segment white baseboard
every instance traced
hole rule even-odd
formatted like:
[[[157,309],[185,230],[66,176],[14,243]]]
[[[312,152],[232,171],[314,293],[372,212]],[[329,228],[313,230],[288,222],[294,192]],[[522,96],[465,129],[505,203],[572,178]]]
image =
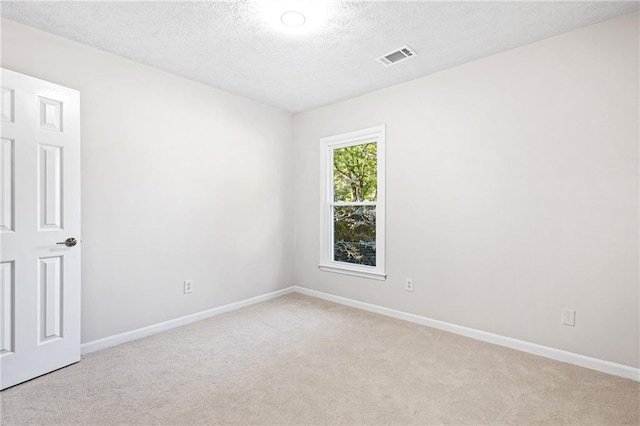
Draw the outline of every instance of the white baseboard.
[[[528,353],[614,375],[634,380],[640,382],[640,369],[608,361],[569,352],[487,332],[392,309],[297,286],[287,288],[182,317],[112,336],[92,341],[81,345],[81,351],[83,355],[131,341],[150,336],[164,331],[228,312],[295,292],[352,307],[419,324]]]
[[[218,307],[185,316],[123,333],[88,342],[81,345],[81,354],[84,355],[124,343],[146,337],[174,328],[189,324],[200,320],[225,313],[268,300],[276,298],[294,291],[294,287],[289,287],[284,289]]]
[[[460,335],[529,353],[555,360],[638,381],[640,381],[640,369],[629,366],[565,351],[479,330],[449,323],[376,305],[367,303],[297,286],[293,286],[293,291],[309,296],[315,297],[340,304],[423,325]]]

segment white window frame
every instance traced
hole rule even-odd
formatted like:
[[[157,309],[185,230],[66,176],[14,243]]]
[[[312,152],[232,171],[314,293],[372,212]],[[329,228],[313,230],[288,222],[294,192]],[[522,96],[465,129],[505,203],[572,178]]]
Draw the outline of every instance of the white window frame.
[[[319,270],[339,273],[380,280],[386,280],[385,265],[385,200],[386,196],[385,183],[385,124],[369,128],[328,137],[321,138],[320,143],[321,190],[320,207],[320,257]],[[358,265],[345,262],[338,262],[334,260],[334,228],[332,209],[335,205],[376,205],[376,266]],[[334,202],[333,165],[333,151],[338,148],[364,144],[373,142],[377,143],[377,202],[360,202],[354,203]]]

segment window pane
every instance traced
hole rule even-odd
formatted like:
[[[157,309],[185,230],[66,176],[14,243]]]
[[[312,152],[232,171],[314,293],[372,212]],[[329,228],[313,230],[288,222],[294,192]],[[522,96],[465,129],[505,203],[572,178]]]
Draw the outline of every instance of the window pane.
[[[364,144],[335,149],[333,149],[333,163],[334,201],[350,202],[371,201],[377,201],[377,143],[368,143]]]
[[[376,267],[376,206],[334,206],[333,212],[334,226],[334,260],[340,262],[345,262]]]

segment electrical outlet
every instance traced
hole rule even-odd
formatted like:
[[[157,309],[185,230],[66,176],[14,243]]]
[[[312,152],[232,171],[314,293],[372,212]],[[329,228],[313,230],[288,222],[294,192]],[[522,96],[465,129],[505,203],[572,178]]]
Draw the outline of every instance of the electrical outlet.
[[[575,326],[575,310],[566,309],[562,309],[562,324],[565,325],[571,326]]]
[[[413,279],[411,278],[406,278],[405,281],[405,291],[413,292],[414,290],[414,286]]]
[[[185,294],[192,293],[193,291],[193,280],[185,280],[183,283],[183,293]]]

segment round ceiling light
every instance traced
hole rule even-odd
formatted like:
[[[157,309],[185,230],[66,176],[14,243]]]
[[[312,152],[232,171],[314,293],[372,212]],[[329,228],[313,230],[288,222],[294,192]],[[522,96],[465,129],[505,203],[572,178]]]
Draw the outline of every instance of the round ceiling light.
[[[281,15],[281,21],[285,26],[292,27],[300,27],[305,24],[306,20],[305,16],[301,13],[296,11],[287,11]]]

